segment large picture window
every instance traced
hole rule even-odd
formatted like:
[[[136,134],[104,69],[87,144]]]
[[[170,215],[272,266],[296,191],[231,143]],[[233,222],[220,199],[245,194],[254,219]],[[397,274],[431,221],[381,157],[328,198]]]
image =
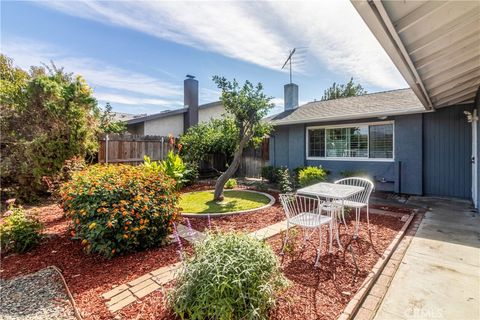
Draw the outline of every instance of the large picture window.
[[[312,127],[307,129],[307,154],[308,158],[322,158],[326,159],[331,158],[370,159],[393,159],[393,123],[384,123],[380,124],[364,124],[360,125],[339,127],[340,126],[330,127]]]

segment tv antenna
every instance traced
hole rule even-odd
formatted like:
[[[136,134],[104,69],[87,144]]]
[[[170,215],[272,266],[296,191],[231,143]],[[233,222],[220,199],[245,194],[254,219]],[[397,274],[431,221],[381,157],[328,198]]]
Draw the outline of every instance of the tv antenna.
[[[290,82],[291,85],[292,81],[292,59],[293,55],[296,51],[296,48],[292,48],[294,49],[290,50],[289,55],[282,67],[281,70],[283,70],[287,64],[288,62],[289,64]]]
[[[285,69],[286,65],[289,64],[289,69],[290,83],[292,83],[292,64],[295,66],[300,67],[304,64],[305,54],[306,56],[306,51],[308,47],[296,47],[289,51],[289,55],[282,67],[281,70]],[[294,61],[293,57],[295,53],[296,58]]]

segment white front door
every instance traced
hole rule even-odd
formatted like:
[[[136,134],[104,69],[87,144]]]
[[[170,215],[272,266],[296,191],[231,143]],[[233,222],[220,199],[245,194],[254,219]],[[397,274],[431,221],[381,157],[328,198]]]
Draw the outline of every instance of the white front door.
[[[475,208],[478,208],[478,195],[477,191],[478,185],[478,168],[477,161],[479,161],[478,157],[477,138],[477,111],[478,110],[474,109],[471,123],[472,125],[472,156],[471,160],[472,170],[472,198]]]

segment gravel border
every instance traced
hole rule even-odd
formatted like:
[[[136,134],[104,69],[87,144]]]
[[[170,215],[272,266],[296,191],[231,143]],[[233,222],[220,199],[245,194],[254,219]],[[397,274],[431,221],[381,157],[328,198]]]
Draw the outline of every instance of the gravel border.
[[[57,271],[49,267],[34,273],[7,280],[0,279],[1,294],[0,299],[0,319],[11,320],[21,320],[25,319],[32,320],[54,319],[69,320],[76,320],[75,310],[71,303],[61,278]]]
[[[208,217],[212,218],[239,214],[243,214],[252,212],[264,209],[272,206],[276,201],[274,197],[267,193],[262,192],[258,191],[245,189],[241,189],[237,190],[233,189],[233,191],[241,191],[255,193],[263,195],[270,199],[269,203],[260,207],[246,210],[238,211],[227,212],[215,213],[181,213],[181,216],[190,218],[191,217],[207,218]],[[209,190],[194,191],[183,193],[186,194],[195,192],[208,191],[214,191],[213,189]]]

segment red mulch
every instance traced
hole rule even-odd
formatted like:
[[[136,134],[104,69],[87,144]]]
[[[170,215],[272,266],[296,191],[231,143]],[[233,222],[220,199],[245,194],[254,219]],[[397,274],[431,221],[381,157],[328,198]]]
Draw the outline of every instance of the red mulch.
[[[347,220],[348,230],[342,225],[341,230],[341,242],[345,245],[351,244],[358,268],[357,272],[350,251],[340,251],[334,244],[334,253],[328,255],[326,237],[328,232],[323,232],[324,242],[321,259],[321,265],[319,269],[314,268],[314,261],[316,253],[314,245],[318,244],[318,236],[314,235],[306,247],[302,249],[302,237],[300,229],[294,239],[292,249],[283,256],[279,254],[282,246],[283,234],[275,236],[267,240],[279,257],[283,272],[290,281],[290,286],[279,295],[276,308],[271,312],[270,318],[275,320],[334,319],[338,317],[359,288],[362,283],[381,255],[391,242],[404,223],[400,221],[402,215],[390,216],[370,214],[371,237],[366,229],[366,221],[362,221],[359,239],[352,240],[354,222]],[[172,320],[176,319],[167,308],[165,302],[165,293],[174,285],[170,283],[168,288],[146,297],[139,303],[135,303],[124,308],[120,313],[122,319],[165,319]]]
[[[302,251],[300,231],[292,242],[293,250],[280,257],[284,273],[291,282],[291,286],[279,296],[277,307],[271,314],[271,319],[333,319],[337,317],[355,293],[367,275],[403,224],[400,217],[370,214],[371,240],[366,230],[366,222],[362,221],[362,226],[359,240],[352,240],[353,223],[348,220],[348,230],[341,226],[341,236],[343,244],[351,243],[358,267],[357,272],[350,252],[344,252],[336,249],[331,256],[327,253],[325,240],[322,253],[320,270],[314,268],[315,247],[309,244]],[[176,244],[118,257],[108,260],[95,255],[87,255],[82,252],[80,243],[71,240],[68,234],[69,224],[60,207],[53,203],[37,208],[40,220],[44,222],[47,236],[37,248],[26,254],[1,257],[0,278],[9,278],[34,272],[52,264],[60,268],[71,290],[80,311],[85,319],[111,319],[115,317],[107,309],[100,295],[110,290],[113,286],[123,284],[151,271],[179,261]],[[274,206],[257,212],[215,218],[211,218],[212,228],[222,230],[236,230],[253,231],[285,219],[283,211],[277,201]],[[171,288],[171,283],[162,291],[158,291],[130,305],[118,312],[121,319],[174,319],[165,303],[165,290]],[[192,228],[203,231],[208,225],[208,219],[198,218],[190,218]],[[277,254],[280,252],[283,235],[277,235],[268,240]],[[190,187],[183,191],[203,190],[213,188],[207,185]],[[314,244],[318,244],[318,236],[314,235],[311,240]],[[183,240],[184,247],[191,253],[191,247]]]
[[[179,258],[176,245],[172,244],[161,248],[155,248],[132,254],[121,256],[108,260],[97,255],[87,255],[81,249],[80,242],[71,240],[68,233],[69,222],[63,215],[62,209],[56,203],[37,208],[40,220],[45,224],[45,232],[47,236],[38,247],[26,254],[4,256],[1,260],[0,276],[4,279],[35,272],[50,265],[55,265],[60,268],[73,295],[76,303],[84,319],[112,319],[113,317],[106,307],[101,295],[109,290],[115,285],[123,284],[158,268],[178,262]],[[191,247],[183,240],[184,247],[191,252]]]
[[[347,220],[348,230],[342,225],[340,229],[342,246],[346,247],[350,244],[358,267],[357,271],[350,251],[338,251],[334,239],[334,254],[328,254],[327,228],[323,229],[322,235],[323,241],[322,254],[320,260],[321,265],[319,269],[313,268],[316,255],[316,247],[319,242],[318,232],[314,234],[309,243],[302,249],[303,236],[302,231],[298,229],[292,248],[283,257],[279,255],[283,272],[291,282],[290,287],[280,295],[276,309],[271,313],[271,319],[336,319],[347,305],[382,254],[405,222],[400,221],[402,214],[397,217],[391,216],[371,214],[370,219],[371,237],[366,229],[366,219],[362,218],[359,239],[352,240],[354,221]],[[278,255],[281,251],[283,234],[272,237],[268,241]]]

